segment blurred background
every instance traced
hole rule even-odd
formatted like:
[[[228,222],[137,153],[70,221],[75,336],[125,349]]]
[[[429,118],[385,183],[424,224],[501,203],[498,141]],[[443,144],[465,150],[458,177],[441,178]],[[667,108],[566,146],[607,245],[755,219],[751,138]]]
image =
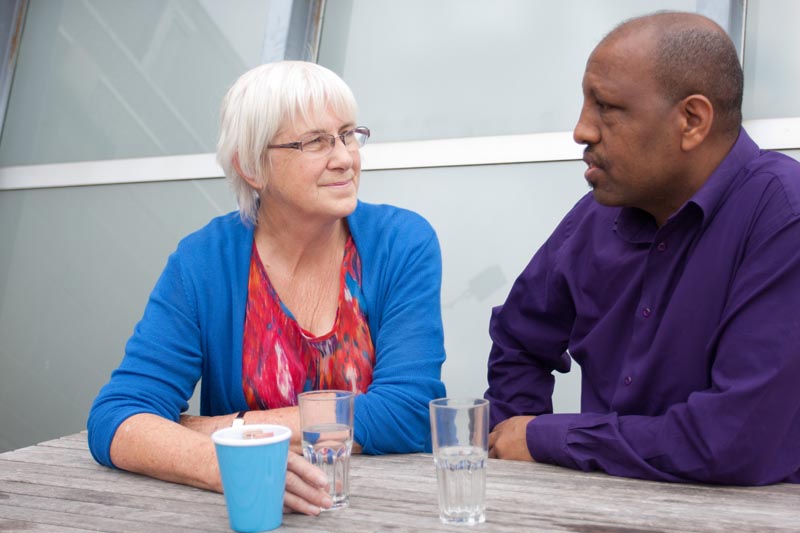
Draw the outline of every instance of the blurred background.
[[[586,192],[580,148],[570,140],[581,102],[580,82],[587,56],[604,34],[626,18],[662,9],[697,11],[725,26],[741,54],[745,75],[744,124],[762,148],[779,149],[800,160],[800,32],[800,2],[789,0],[559,1],[529,0],[0,0],[0,326],[0,452],[83,430],[91,401],[122,358],[125,344],[170,253],[182,237],[237,206],[214,160],[219,104],[228,86],[243,72],[261,63],[287,58],[314,60],[340,74],[353,90],[360,105],[360,122],[374,133],[363,153],[362,201],[400,205],[423,214],[437,230],[443,253],[442,306],[448,355],[442,374],[450,396],[481,396],[485,390],[490,308],[503,302],[512,282],[569,208]],[[556,411],[578,411],[580,372],[575,366],[569,374],[557,376]]]

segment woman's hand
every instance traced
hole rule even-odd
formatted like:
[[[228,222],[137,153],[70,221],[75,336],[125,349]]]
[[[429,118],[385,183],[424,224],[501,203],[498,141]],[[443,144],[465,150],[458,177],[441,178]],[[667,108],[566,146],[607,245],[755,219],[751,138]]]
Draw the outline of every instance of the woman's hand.
[[[318,515],[322,508],[329,508],[333,502],[327,490],[328,480],[324,472],[304,459],[304,458],[291,450],[288,455],[288,459],[284,500],[284,512],[298,512],[311,515]]]
[[[206,417],[186,417],[179,425],[155,415],[143,413],[131,416],[120,425],[112,442],[111,459],[117,467],[164,480],[222,492],[222,487],[214,445],[210,438],[201,431],[187,431],[187,427],[193,423],[206,424],[211,420]],[[332,501],[327,490],[328,482],[326,474],[297,454],[290,451],[288,455],[284,503],[284,510],[316,515],[321,509],[331,507]]]

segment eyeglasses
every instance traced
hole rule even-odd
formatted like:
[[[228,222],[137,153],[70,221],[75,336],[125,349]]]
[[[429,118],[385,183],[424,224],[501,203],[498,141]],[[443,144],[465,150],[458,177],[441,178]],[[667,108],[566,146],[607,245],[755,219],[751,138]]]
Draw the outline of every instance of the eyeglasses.
[[[333,135],[322,132],[310,134],[299,141],[282,144],[267,145],[267,148],[282,148],[299,150],[302,152],[322,156],[330,154],[335,148],[336,139],[339,138],[347,149],[352,152],[356,151],[365,144],[370,135],[370,130],[366,127],[360,126],[339,134]]]

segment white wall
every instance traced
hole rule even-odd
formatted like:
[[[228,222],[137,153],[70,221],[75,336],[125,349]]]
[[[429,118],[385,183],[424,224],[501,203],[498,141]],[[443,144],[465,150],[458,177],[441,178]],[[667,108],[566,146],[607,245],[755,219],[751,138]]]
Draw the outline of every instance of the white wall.
[[[415,210],[427,218],[438,232],[443,256],[442,304],[447,360],[443,369],[443,377],[450,396],[481,396],[486,388],[486,363],[490,345],[488,326],[491,308],[503,302],[513,282],[568,209],[588,190],[583,179],[583,163],[564,162],[556,163],[483,166],[372,172],[366,173],[362,180],[361,196],[365,201],[392,203]],[[579,370],[576,365],[574,371],[560,380],[554,406],[560,411],[575,411],[579,409]]]
[[[13,191],[0,192],[0,336],[0,422],[6,430],[0,433],[0,449],[9,449],[83,429],[90,403],[122,356],[125,343],[142,312],[146,299],[168,256],[182,236],[204,225],[211,217],[234,208],[234,201],[223,179]],[[450,395],[482,395],[486,387],[487,328],[491,307],[502,302],[513,280],[566,211],[585,190],[579,163],[557,163],[365,172],[360,195],[366,201],[395,204],[418,211],[432,223],[439,236],[443,254],[443,312],[448,358],[442,373]],[[574,385],[555,400],[561,411],[578,409]]]
[[[216,215],[234,208],[234,201],[222,179],[0,191],[0,428],[0,451],[81,430],[92,400],[122,356],[124,345],[141,313],[152,285],[179,239]],[[493,11],[480,20],[444,22],[462,3],[441,3],[452,8],[447,11],[424,1],[382,3],[422,11],[376,11],[377,0],[351,2],[336,0],[331,16],[341,26],[323,36],[322,62],[344,73],[362,104],[362,115],[381,141],[461,135],[528,133],[556,127],[568,129],[577,113],[577,83],[588,50],[610,24],[634,11],[668,6],[680,7],[681,2],[659,2],[653,5],[630,0],[618,0],[611,11],[603,9],[604,24],[589,2],[567,3],[513,2],[522,12],[511,26],[531,17],[525,39],[589,26],[591,34],[557,48],[536,46],[535,40],[501,46],[510,53],[480,56],[481,50],[497,29],[489,26],[474,41],[459,43],[455,38],[463,29],[510,22]],[[448,358],[442,373],[451,395],[481,395],[486,387],[489,310],[503,301],[512,282],[566,211],[586,191],[580,162],[563,162],[373,171],[364,173],[361,197],[367,201],[392,203],[418,211],[431,221],[439,236],[443,253],[443,314]],[[747,118],[799,115],[794,75],[800,51],[793,27],[796,18],[779,16],[797,8],[791,0],[768,2],[751,1],[755,24],[747,39],[755,60],[745,65]],[[400,24],[433,30],[442,25],[441,41],[416,50],[413,62],[400,38],[413,40],[413,34],[389,31]],[[555,405],[560,412],[578,409],[579,371],[558,378]],[[30,141],[8,146],[6,153],[15,163],[45,147]],[[60,136],[66,141],[81,141],[65,121]],[[482,57],[483,69],[470,69],[472,54]],[[576,16],[560,19],[555,13],[559,5]],[[560,69],[542,79],[536,74],[547,67]],[[398,79],[409,84],[410,90],[397,90]],[[762,102],[771,105],[765,115],[758,115]],[[57,137],[50,145],[59,150],[64,147]],[[470,10],[486,4],[469,0]],[[430,9],[431,21],[418,15]],[[800,159],[800,149],[790,153]]]

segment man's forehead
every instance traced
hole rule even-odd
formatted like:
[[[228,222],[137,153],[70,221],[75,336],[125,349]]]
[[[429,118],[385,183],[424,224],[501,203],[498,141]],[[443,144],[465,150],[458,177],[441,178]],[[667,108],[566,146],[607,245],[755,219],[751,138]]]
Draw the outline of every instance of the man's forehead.
[[[595,48],[592,54],[602,51],[606,53],[630,55],[631,54],[652,53],[655,49],[661,33],[655,24],[637,24],[618,30],[604,38]]]
[[[635,35],[631,33],[602,41],[592,52],[587,62],[585,75],[592,73],[597,75],[630,73],[634,75],[644,75],[650,72],[654,64],[655,40],[644,33],[639,33]]]

